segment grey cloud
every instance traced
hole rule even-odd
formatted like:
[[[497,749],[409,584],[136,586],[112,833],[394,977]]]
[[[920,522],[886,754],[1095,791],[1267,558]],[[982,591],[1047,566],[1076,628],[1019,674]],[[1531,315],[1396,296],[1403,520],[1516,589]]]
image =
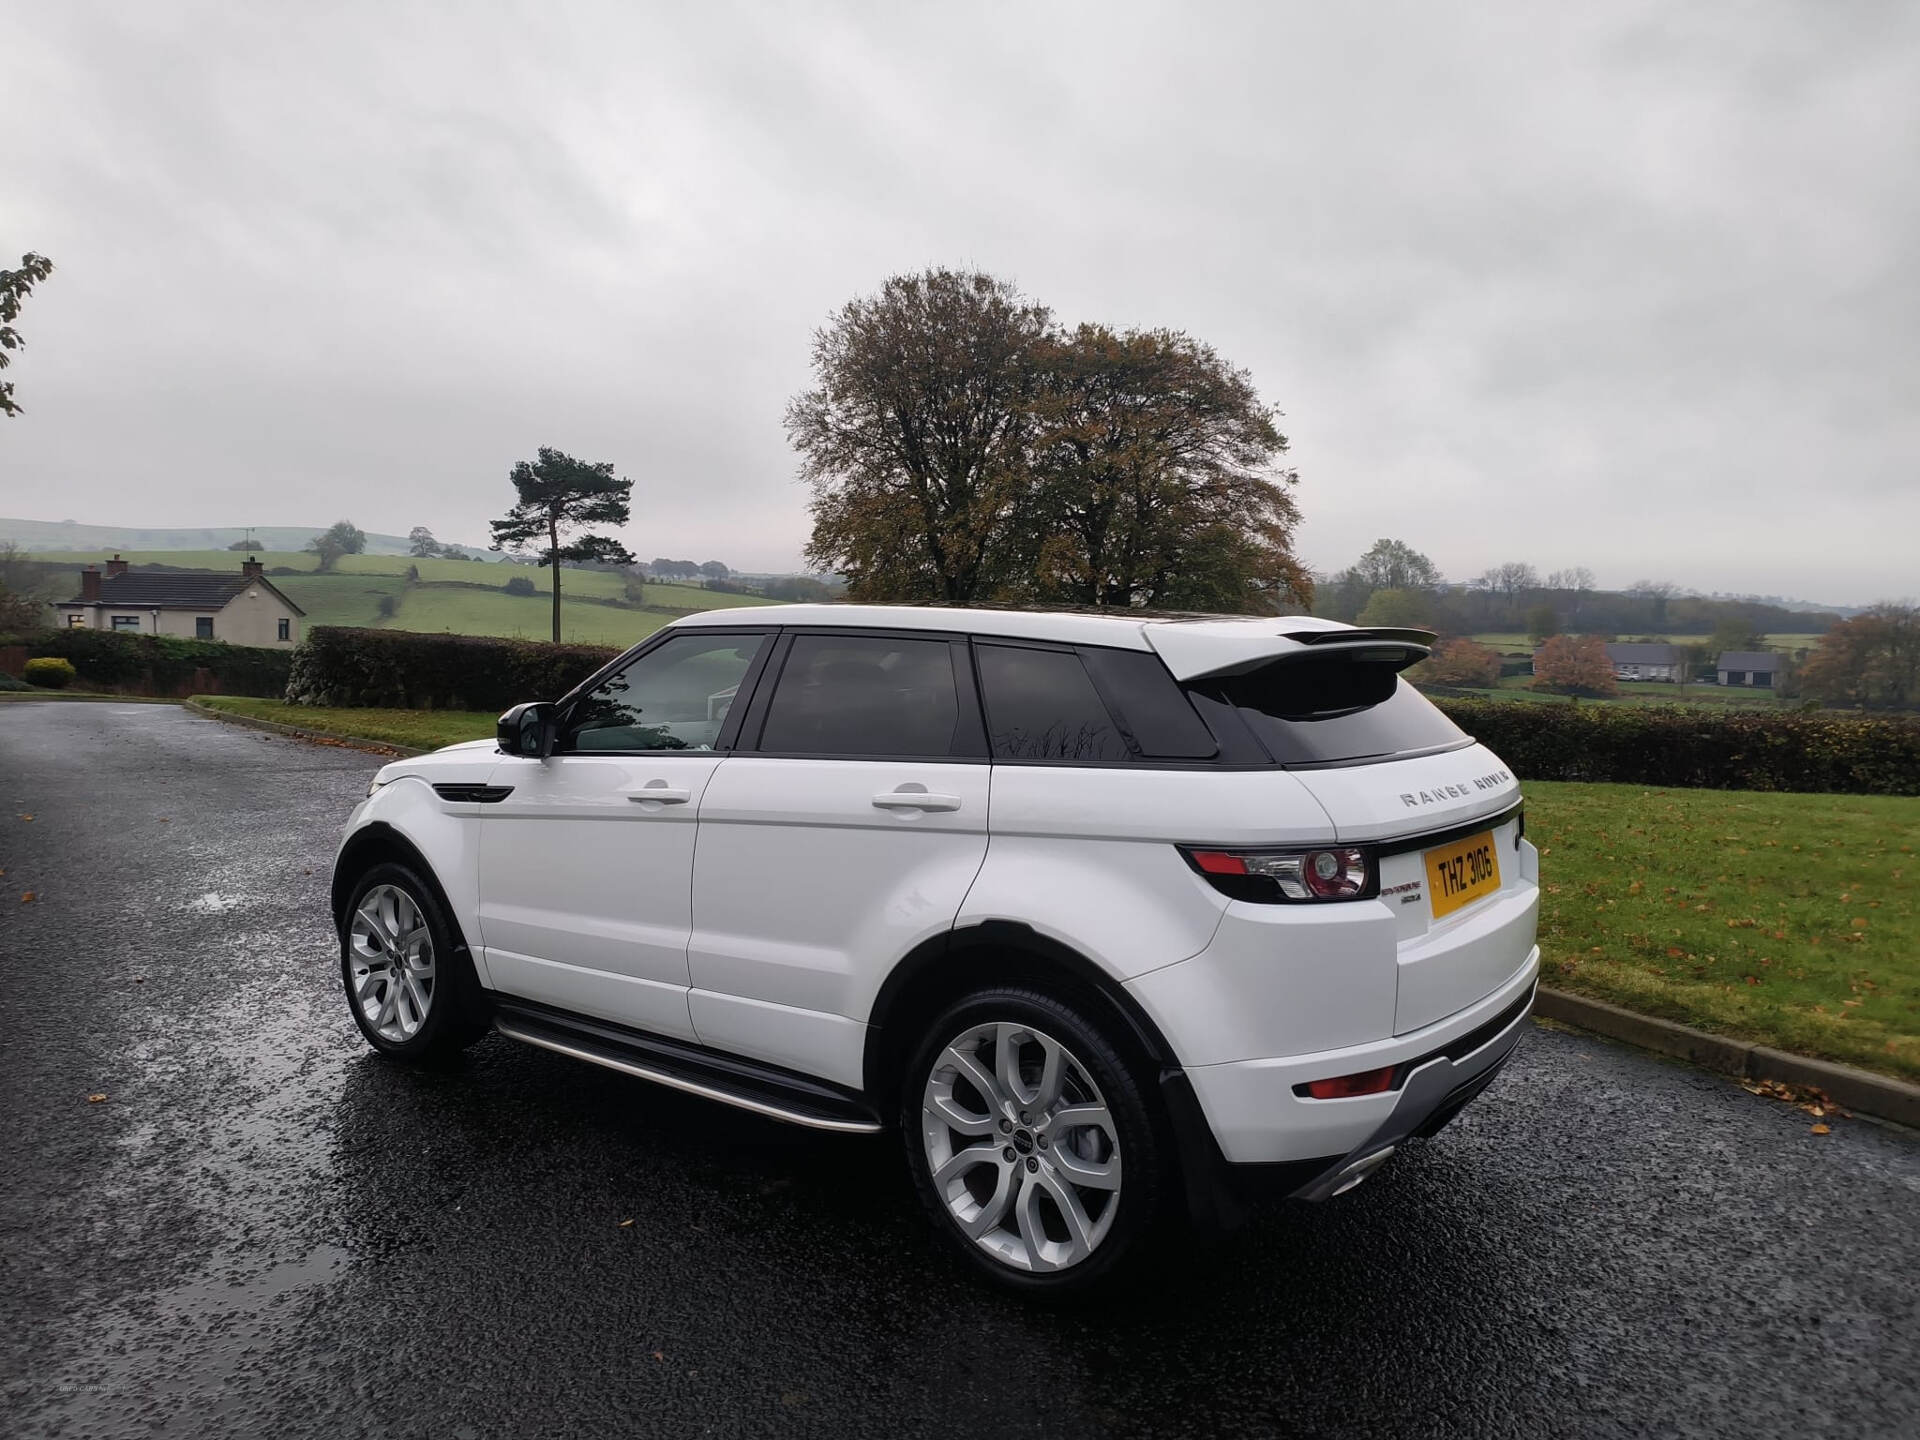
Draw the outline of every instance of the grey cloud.
[[[806,377],[808,335],[838,303],[901,268],[967,262],[1013,276],[1063,316],[1188,328],[1252,371],[1295,442],[1310,559],[1335,567],[1383,532],[1411,537],[1456,576],[1507,558],[1592,566],[1606,583],[1658,572],[1694,585],[1857,601],[1920,590],[1904,541],[1920,522],[1920,288],[1920,12],[1899,4],[1678,9],[1645,1],[1604,7],[1489,6],[651,7],[605,4],[412,7],[44,6],[14,19],[0,130],[31,138],[0,153],[0,250],[41,249],[61,267],[22,317],[30,347],[12,373],[29,414],[0,432],[0,511],[148,524],[322,522],[344,512],[368,527],[483,538],[510,463],[544,442],[615,462],[639,481],[632,544],[757,566],[795,565],[807,522],[779,414]]]

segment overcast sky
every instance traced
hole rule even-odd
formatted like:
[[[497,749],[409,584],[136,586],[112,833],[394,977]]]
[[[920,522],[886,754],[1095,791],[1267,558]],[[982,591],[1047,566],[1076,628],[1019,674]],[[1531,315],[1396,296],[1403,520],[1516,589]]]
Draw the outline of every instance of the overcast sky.
[[[809,334],[845,299],[925,264],[973,265],[1010,278],[1065,319],[1187,329],[1251,372],[1294,444],[1308,562],[1337,569],[1380,534],[1406,537],[1457,579],[1504,560],[1591,567],[1606,586],[1645,578],[1846,603],[1920,593],[1920,6],[1908,3],[1329,5],[264,5],[0,3],[0,264],[37,249],[59,266],[18,322],[30,345],[8,372],[27,415],[0,423],[0,514],[148,526],[354,522],[475,542],[510,500],[507,469],[542,443],[615,464],[635,481],[631,548],[758,569],[796,568],[809,523],[781,412],[808,380]]]

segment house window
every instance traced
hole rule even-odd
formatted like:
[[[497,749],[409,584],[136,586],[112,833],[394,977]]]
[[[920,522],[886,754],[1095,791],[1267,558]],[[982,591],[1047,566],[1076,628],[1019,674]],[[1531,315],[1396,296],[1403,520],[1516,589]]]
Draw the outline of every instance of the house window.
[[[1749,673],[1749,684],[1755,687],[1770,688],[1773,684],[1773,672],[1756,672]]]
[[[214,621],[212,616],[201,616],[195,618],[195,639],[209,640],[214,638]]]
[[[68,628],[88,628],[88,622],[85,614],[78,612],[68,614],[67,620]]]
[[[112,615],[111,620],[111,630],[116,631],[131,631],[138,632],[140,628],[140,617],[136,615]]]
[[[291,640],[291,622],[289,618],[281,617],[277,623],[277,639],[283,642]]]

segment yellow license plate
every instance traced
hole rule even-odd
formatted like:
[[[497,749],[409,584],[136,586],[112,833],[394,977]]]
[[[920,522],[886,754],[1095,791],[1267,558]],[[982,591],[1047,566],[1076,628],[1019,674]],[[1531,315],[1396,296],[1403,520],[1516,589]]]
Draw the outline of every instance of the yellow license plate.
[[[1493,832],[1482,832],[1462,841],[1426,852],[1424,857],[1428,878],[1432,912],[1435,918],[1441,918],[1499,889],[1501,880]]]

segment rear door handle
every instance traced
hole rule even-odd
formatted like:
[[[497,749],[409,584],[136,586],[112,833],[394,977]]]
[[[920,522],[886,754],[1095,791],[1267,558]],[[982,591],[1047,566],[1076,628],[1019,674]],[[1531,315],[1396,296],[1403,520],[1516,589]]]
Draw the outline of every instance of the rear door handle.
[[[672,786],[663,781],[655,780],[638,789],[626,791],[626,798],[633,803],[656,803],[664,805],[686,804],[691,798],[691,790]]]
[[[903,789],[875,794],[871,803],[878,808],[894,810],[913,810],[943,812],[958,811],[963,803],[960,796],[949,794]]]

